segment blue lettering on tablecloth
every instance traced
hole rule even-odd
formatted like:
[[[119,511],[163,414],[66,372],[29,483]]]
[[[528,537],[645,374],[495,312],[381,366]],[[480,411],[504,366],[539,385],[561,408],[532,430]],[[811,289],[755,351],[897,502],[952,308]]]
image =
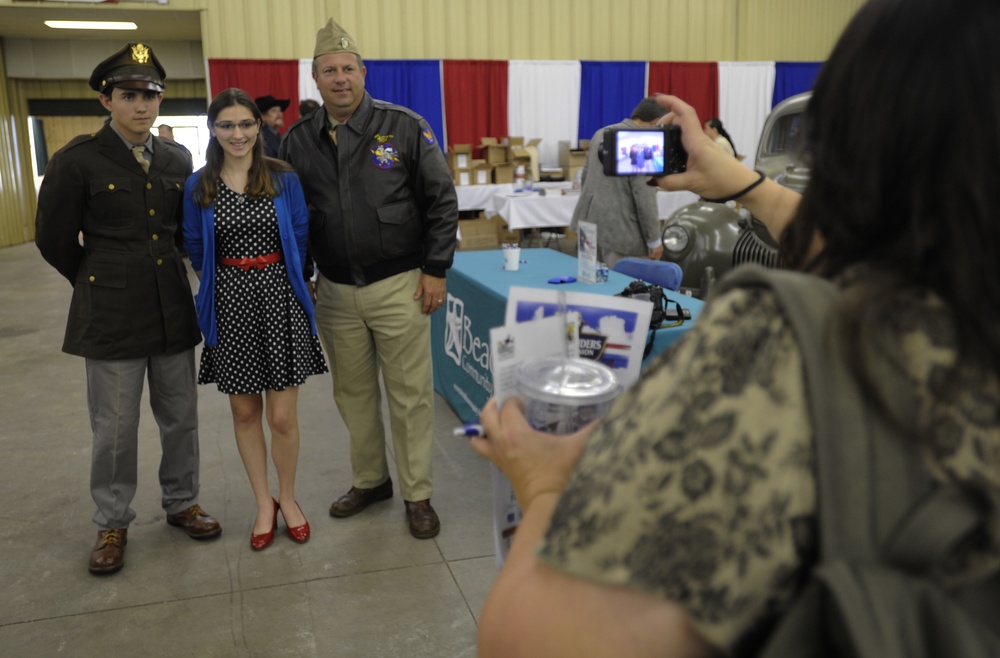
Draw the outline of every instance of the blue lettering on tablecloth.
[[[444,343],[445,354],[457,365],[491,396],[493,389],[490,373],[491,361],[489,340],[483,341],[472,332],[472,319],[465,314],[465,305],[463,300],[448,292],[447,297]]]

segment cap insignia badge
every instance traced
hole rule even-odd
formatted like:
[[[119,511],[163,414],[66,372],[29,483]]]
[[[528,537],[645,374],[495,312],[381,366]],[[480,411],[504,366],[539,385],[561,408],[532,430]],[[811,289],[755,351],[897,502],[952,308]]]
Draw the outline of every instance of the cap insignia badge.
[[[348,39],[346,38],[341,38],[340,41],[341,48],[346,49],[348,48],[350,44]]]
[[[140,64],[148,63],[149,59],[149,48],[140,43],[137,43],[131,47],[132,60]]]

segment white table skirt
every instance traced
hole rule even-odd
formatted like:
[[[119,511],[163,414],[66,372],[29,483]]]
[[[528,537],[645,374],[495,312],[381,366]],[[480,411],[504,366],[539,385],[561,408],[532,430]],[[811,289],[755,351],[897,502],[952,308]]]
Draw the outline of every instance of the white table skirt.
[[[568,226],[580,194],[565,195],[559,194],[550,194],[543,196],[539,194],[506,193],[494,195],[484,207],[484,211],[487,216],[499,215],[504,218],[511,230]],[[658,217],[662,220],[666,220],[680,208],[699,199],[696,194],[684,191],[678,192],[659,191],[657,195]]]
[[[509,184],[489,184],[487,185],[462,185],[456,186],[456,190],[458,199],[458,207],[460,211],[486,209],[491,207],[491,199],[498,194],[513,193],[513,185]]]

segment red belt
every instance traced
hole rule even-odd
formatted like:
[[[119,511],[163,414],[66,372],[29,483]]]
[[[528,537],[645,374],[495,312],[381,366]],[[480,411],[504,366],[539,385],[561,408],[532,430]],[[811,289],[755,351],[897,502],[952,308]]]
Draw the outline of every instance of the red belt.
[[[254,257],[232,258],[220,258],[219,262],[223,265],[239,267],[247,272],[251,267],[255,267],[259,270],[263,269],[268,265],[274,263],[281,262],[283,255],[280,250],[273,253]]]

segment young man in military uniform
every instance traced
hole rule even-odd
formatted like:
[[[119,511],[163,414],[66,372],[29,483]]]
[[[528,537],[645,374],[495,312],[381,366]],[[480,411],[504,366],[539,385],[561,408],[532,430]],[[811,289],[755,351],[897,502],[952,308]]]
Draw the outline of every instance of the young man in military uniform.
[[[129,524],[137,516],[130,505],[136,490],[139,411],[144,377],[149,379],[151,409],[160,430],[162,453],[159,476],[167,522],[199,540],[220,535],[220,524],[199,507],[199,455],[194,347],[200,339],[187,271],[179,251],[183,183],[191,171],[191,159],[174,144],[151,135],[161,100],[166,75],[151,48],[132,42],[97,65],[89,81],[111,119],[98,133],[77,137],[51,157],[39,194],[35,241],[45,259],[72,283],[73,292],[63,347],[64,352],[85,357],[92,436],[91,493],[97,509],[92,519],[99,530],[88,568],[95,574],[114,573],[122,568]]]
[[[441,308],[446,298],[445,271],[451,266],[456,242],[458,213],[456,191],[442,151],[426,121],[407,108],[373,99],[365,90],[365,69],[355,40],[331,19],[317,34],[313,72],[324,106],[296,123],[285,133],[280,156],[297,170],[308,202],[312,206],[310,248],[318,266],[316,320],[333,376],[335,401],[351,435],[352,488],[330,506],[332,517],[347,517],[393,495],[387,461],[379,379],[380,372],[387,394],[396,465],[411,535],[421,539],[437,536],[441,524],[430,502],[434,403],[429,314]]]

